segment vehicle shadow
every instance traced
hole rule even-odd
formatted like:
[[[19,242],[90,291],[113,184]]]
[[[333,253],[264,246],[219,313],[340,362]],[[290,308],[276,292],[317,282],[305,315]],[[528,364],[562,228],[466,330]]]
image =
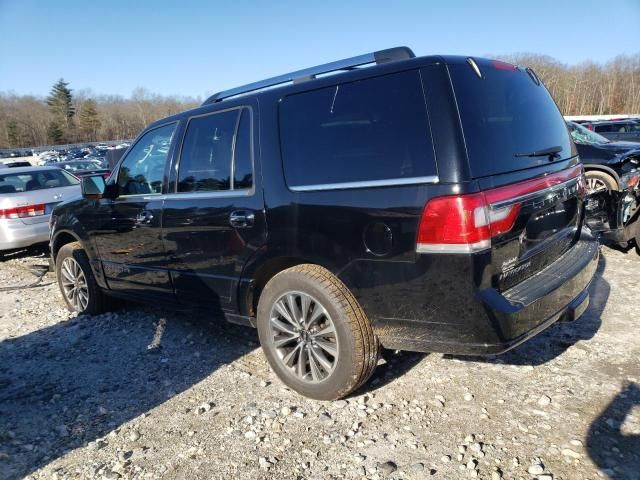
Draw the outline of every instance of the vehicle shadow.
[[[633,383],[628,383],[614,398],[594,421],[589,428],[586,447],[590,457],[610,480],[627,480],[640,479],[640,434],[624,434],[623,426],[632,409],[640,407],[640,385]],[[637,418],[636,425],[640,422],[640,418]]]
[[[416,352],[384,350],[382,354],[384,362],[378,365],[371,377],[365,384],[351,394],[350,397],[375,391],[382,388],[408,372],[420,363],[429,354]]]
[[[209,318],[173,314],[168,316],[157,310],[139,309],[88,317],[79,317],[0,343],[0,479],[15,479],[23,477],[78,447],[84,446],[193,386],[224,365],[230,363],[254,349],[255,332],[242,327],[214,322]]]
[[[610,295],[610,286],[603,276],[606,269],[606,258],[600,254],[597,270],[589,289],[590,299],[589,307],[577,321],[571,322],[557,322],[536,336],[528,340],[519,346],[501,355],[493,356],[447,356],[445,357],[478,362],[518,365],[541,365],[548,362],[562,354],[569,348],[579,342],[593,338],[599,329],[602,323],[601,317]]]
[[[41,258],[45,261],[48,261],[48,246],[46,245],[39,246],[33,247],[0,252],[0,263],[7,261],[25,258]]]

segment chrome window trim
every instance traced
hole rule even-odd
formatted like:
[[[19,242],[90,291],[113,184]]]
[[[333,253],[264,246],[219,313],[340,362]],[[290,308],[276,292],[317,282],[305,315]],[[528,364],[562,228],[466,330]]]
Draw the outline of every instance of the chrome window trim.
[[[425,184],[435,184],[439,183],[439,177],[432,174],[432,176],[401,178],[378,180],[345,182],[322,184],[305,185],[293,186],[289,186],[289,189],[295,192],[319,191],[343,189],[351,189],[375,187],[395,186]]]
[[[192,200],[212,198],[223,198],[244,197],[248,197],[253,195],[256,189],[252,188],[252,189],[223,190],[217,191],[192,192],[176,193],[163,194],[163,200],[179,200],[183,199],[187,200],[191,199]]]
[[[254,115],[253,106],[249,104],[244,104],[190,116],[186,120],[184,131],[180,139],[180,143],[177,147],[176,159],[173,167],[175,178],[174,192],[167,193],[166,195],[177,195],[196,194],[199,198],[203,198],[200,193],[237,192],[233,189],[235,181],[234,177],[236,160],[235,154],[238,130],[242,116],[243,109],[248,109],[250,116],[250,127],[249,131],[250,139],[250,150],[252,173],[252,188],[249,190],[253,193],[255,189],[256,179],[256,167],[254,145]],[[230,174],[230,188],[226,190],[222,190],[202,192],[179,192],[178,187],[180,171],[179,170],[182,159],[184,144],[188,131],[189,125],[192,120],[201,118],[230,112],[235,110],[239,113],[236,122],[236,127],[232,146]],[[213,195],[219,197],[226,195]],[[244,195],[234,195],[237,196],[246,196]]]

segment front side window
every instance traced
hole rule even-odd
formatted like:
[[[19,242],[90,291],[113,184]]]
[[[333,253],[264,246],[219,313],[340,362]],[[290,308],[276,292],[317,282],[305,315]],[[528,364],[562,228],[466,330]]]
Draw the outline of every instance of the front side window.
[[[234,190],[251,188],[253,180],[251,145],[251,114],[249,108],[240,108],[193,118],[189,120],[183,144],[178,171],[178,192],[205,192]]]
[[[123,161],[120,167],[117,181],[121,195],[162,194],[164,171],[172,138],[177,124],[173,123],[147,132],[134,146]]]
[[[425,100],[419,75],[417,71],[407,71],[291,95],[283,100],[280,107],[281,146],[286,180],[289,187],[299,187],[364,182],[389,181],[436,175],[436,167],[427,116]]]

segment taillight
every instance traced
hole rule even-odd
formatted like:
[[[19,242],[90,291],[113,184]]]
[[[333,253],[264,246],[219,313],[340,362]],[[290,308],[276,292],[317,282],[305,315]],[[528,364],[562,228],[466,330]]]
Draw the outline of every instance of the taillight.
[[[416,252],[421,253],[471,253],[486,250],[491,247],[491,239],[510,231],[514,226],[524,200],[530,194],[550,188],[578,177],[577,188],[580,193],[584,187],[582,166],[578,165],[564,171],[542,177],[484,191],[477,193],[437,197],[427,202],[421,218],[418,230]]]
[[[34,204],[36,205],[21,206],[12,208],[4,209],[0,209],[0,219],[10,219],[31,217],[43,215],[45,214],[45,204]]]
[[[513,204],[495,209],[487,203],[485,192],[473,194],[439,197],[433,199],[427,203],[422,216],[418,232],[417,251],[421,253],[470,253],[485,250],[491,247],[491,238],[509,231],[513,226],[519,212],[520,204]]]

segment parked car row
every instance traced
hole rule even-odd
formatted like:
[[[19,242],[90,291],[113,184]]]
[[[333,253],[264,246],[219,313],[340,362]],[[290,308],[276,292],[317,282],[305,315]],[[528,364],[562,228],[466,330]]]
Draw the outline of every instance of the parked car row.
[[[59,162],[63,162],[73,160],[99,160],[106,168],[109,164],[105,159],[109,152],[114,150],[118,150],[124,152],[129,147],[130,143],[125,142],[117,145],[112,145],[100,144],[93,146],[88,146],[81,148],[75,148],[67,150],[53,150],[40,153],[37,161],[38,165],[50,165]]]
[[[324,400],[341,398],[365,383],[374,371],[382,348],[458,354],[500,354],[531,338],[555,322],[578,320],[589,304],[589,286],[598,265],[599,241],[585,223],[585,209],[601,216],[600,231],[622,230],[618,238],[637,231],[638,208],[634,156],[612,148],[605,166],[614,172],[620,196],[592,187],[596,202],[589,200],[579,145],[610,144],[584,135],[578,124],[567,126],[551,96],[533,70],[489,59],[446,56],[415,57],[409,48],[399,47],[306,69],[215,94],[197,108],[156,121],[143,130],[106,179],[103,174],[83,176],[80,183],[64,169],[45,167],[48,176],[67,175],[49,188],[75,188],[54,194],[74,197],[48,208],[62,197],[28,199],[33,185],[49,185],[42,171],[24,171],[23,178],[4,180],[7,198],[23,197],[6,207],[8,220],[23,222],[50,213],[50,249],[62,295],[69,309],[80,314],[95,314],[110,309],[112,297],[149,302],[183,310],[199,309],[232,322],[256,327],[267,360],[283,382],[301,395]],[[622,223],[609,222],[600,212],[615,210]]]

